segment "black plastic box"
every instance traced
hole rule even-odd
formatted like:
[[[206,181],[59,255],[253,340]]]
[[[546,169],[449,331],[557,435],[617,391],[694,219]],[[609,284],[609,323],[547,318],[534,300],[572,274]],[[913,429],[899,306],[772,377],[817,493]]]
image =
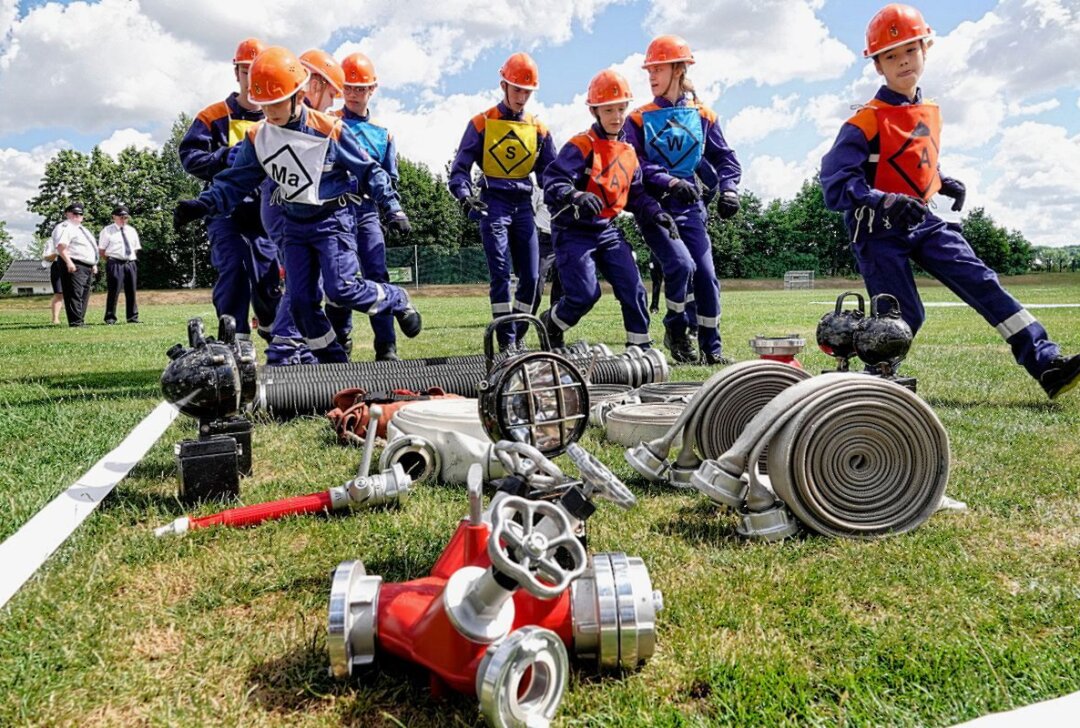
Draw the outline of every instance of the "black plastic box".
[[[239,495],[239,473],[238,462],[240,446],[235,438],[229,435],[211,435],[203,439],[182,441],[175,446],[180,484],[178,496],[184,503],[192,503],[204,500],[236,499]]]

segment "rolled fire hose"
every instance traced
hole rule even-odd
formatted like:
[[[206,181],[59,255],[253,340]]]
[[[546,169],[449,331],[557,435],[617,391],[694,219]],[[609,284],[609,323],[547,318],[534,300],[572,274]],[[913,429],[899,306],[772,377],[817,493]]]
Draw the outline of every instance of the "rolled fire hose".
[[[666,402],[688,402],[700,389],[704,382],[699,381],[681,382],[656,382],[643,384],[636,391],[641,403]]]
[[[651,402],[649,403],[632,403],[616,406],[607,413],[606,422],[605,439],[630,448],[640,442],[663,436],[676,420],[687,405],[679,402]]]
[[[643,443],[626,451],[626,460],[642,476],[653,482],[667,482],[678,487],[690,487],[690,478],[703,461],[696,451],[699,447],[705,458],[715,458],[730,446],[748,422],[777,394],[811,375],[805,371],[788,365],[766,360],[750,360],[726,367],[709,378],[697,391],[679,417],[663,437]],[[674,465],[666,459],[679,436],[683,441]]]
[[[258,374],[257,392],[253,409],[266,411],[275,417],[286,418],[304,414],[325,414],[333,405],[333,396],[342,389],[359,386],[370,392],[389,391],[402,388],[420,392],[438,386],[447,392],[471,398],[478,397],[478,383],[486,378],[486,364],[482,360],[458,365],[435,365],[420,367],[385,368],[375,371],[367,367],[367,362],[340,364],[323,364],[289,367],[261,367]],[[655,349],[642,354],[638,349],[617,356],[574,359],[594,384],[624,384],[635,388],[646,382],[667,380],[668,370],[663,354]]]
[[[694,477],[694,486],[715,500],[731,505],[737,491],[745,490],[743,535],[769,537],[780,532],[776,496],[809,529],[825,535],[869,539],[907,532],[921,525],[936,511],[948,483],[949,447],[947,432],[931,408],[912,392],[891,382],[862,374],[832,374],[803,381],[779,394],[751,420],[730,448],[716,460],[707,461]],[[768,446],[768,477],[753,467]]]
[[[606,424],[607,414],[615,407],[623,404],[636,403],[640,401],[636,393],[637,391],[628,385],[614,384],[607,385],[592,384],[588,386],[590,406],[589,421],[591,425],[602,427]]]

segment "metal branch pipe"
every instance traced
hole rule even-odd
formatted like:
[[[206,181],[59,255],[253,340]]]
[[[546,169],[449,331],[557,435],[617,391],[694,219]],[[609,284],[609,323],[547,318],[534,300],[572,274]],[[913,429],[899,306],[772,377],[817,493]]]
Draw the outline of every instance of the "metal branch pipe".
[[[938,507],[948,481],[949,447],[947,432],[931,408],[908,389],[885,380],[860,374],[833,374],[798,383],[776,396],[746,426],[730,448],[717,459],[706,461],[692,478],[693,486],[714,500],[740,509],[743,519],[740,534],[770,540],[786,537],[797,530],[787,514],[787,508],[809,529],[825,535],[870,539],[910,531],[925,522]],[[768,476],[755,467],[767,447]]]
[[[691,487],[690,478],[703,461],[695,449],[700,449],[705,458],[714,458],[726,450],[746,424],[775,396],[789,387],[810,377],[804,370],[772,361],[752,360],[726,367],[709,378],[691,399],[679,417],[664,436],[627,450],[625,456],[628,462],[640,475],[653,482],[667,482],[677,487]],[[681,434],[682,446],[674,464],[667,460],[671,449]]]
[[[381,365],[396,364],[400,366],[372,369],[369,362],[338,364],[322,364],[292,367],[263,367],[259,370],[256,394],[253,409],[267,411],[275,417],[287,418],[303,414],[323,414],[332,408],[333,395],[344,388],[360,386],[369,391],[390,391],[402,388],[420,392],[438,386],[447,392],[471,398],[479,396],[478,383],[486,378],[487,370],[483,357],[455,364],[443,364],[415,367],[402,362],[380,362]],[[664,355],[658,350],[641,351],[633,348],[626,353],[608,357],[586,356],[572,359],[594,384],[620,384],[636,387],[649,382],[666,381],[669,371]]]

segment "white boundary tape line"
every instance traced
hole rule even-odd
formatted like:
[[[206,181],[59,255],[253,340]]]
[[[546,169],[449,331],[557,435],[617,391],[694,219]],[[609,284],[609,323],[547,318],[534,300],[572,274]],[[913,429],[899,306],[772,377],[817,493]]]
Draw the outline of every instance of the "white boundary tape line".
[[[168,402],[162,402],[137,425],[117,447],[103,457],[75,483],[45,506],[29,521],[0,545],[0,562],[4,567],[0,574],[0,609],[4,605],[96,508],[100,503],[145,455],[180,413]]]
[[[1009,711],[991,714],[954,726],[954,728],[1018,728],[1022,726],[1038,726],[1042,728],[1077,726],[1077,716],[1080,712],[1080,691],[1059,698],[1029,705]]]
[[[1032,309],[1051,309],[1080,308],[1080,303],[1048,303],[1046,304],[1026,304],[1023,308]],[[924,308],[949,307],[966,307],[969,305],[961,301],[948,301],[944,302],[923,302]],[[822,305],[826,306],[835,305],[835,302],[819,301],[811,301],[809,305]]]

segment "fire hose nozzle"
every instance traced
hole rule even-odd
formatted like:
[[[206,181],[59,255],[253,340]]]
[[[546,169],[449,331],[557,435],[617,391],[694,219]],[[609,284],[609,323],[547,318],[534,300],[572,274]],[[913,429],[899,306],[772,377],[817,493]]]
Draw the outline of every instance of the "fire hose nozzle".
[[[170,535],[182,535],[188,531],[190,523],[190,519],[186,516],[177,519],[170,523],[155,529],[154,532],[155,537],[159,538]]]

